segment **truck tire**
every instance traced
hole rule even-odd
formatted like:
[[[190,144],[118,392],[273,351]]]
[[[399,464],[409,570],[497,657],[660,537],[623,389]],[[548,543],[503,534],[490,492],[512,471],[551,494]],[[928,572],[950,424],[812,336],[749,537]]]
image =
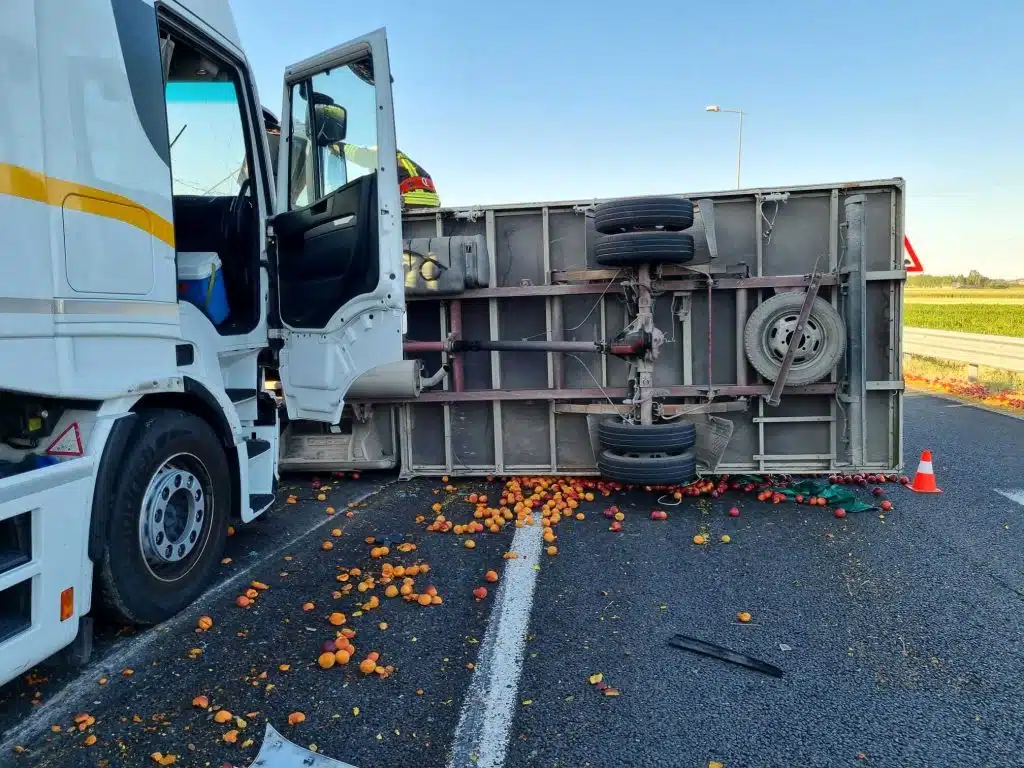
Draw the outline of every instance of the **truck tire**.
[[[681,264],[691,262],[694,256],[694,240],[692,235],[682,233],[662,231],[638,231],[604,235],[598,239],[595,251],[595,258],[599,265],[617,267],[629,267],[641,264]]]
[[[688,483],[696,478],[696,460],[694,451],[690,451],[677,455],[669,455],[657,453],[619,453],[603,450],[597,462],[601,475],[607,479],[630,485],[670,485]]]
[[[777,378],[806,294],[802,292],[788,292],[774,295],[762,303],[752,312],[745,325],[743,342],[747,358],[758,373],[766,379],[774,382]],[[828,302],[819,297],[815,297],[800,344],[795,354],[786,384],[796,386],[811,384],[828,376],[844,354],[846,342],[846,328],[842,317]]]
[[[597,205],[594,215],[596,229],[599,233],[608,234],[638,230],[662,228],[667,231],[678,231],[687,229],[692,226],[694,217],[694,206],[690,200],[675,197],[661,196],[631,198],[608,201]]]
[[[110,508],[103,556],[98,564],[98,587],[103,608],[118,619],[137,624],[155,624],[167,619],[191,604],[208,584],[221,557],[225,545],[231,502],[231,477],[224,446],[208,423],[191,413],[167,409],[141,412],[138,424],[126,446],[120,482],[110,489],[108,499],[101,500]]]
[[[602,449],[620,453],[640,452],[645,453],[662,453],[672,455],[681,454],[694,446],[696,437],[695,425],[688,421],[666,421],[649,425],[643,425],[626,422],[617,417],[601,421],[598,426],[598,438]]]

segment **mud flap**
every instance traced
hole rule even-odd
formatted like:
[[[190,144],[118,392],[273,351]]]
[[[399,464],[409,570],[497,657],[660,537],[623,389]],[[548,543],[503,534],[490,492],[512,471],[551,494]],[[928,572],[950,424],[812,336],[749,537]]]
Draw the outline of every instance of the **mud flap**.
[[[298,746],[285,738],[268,722],[265,729],[264,741],[257,756],[251,766],[263,768],[356,768],[350,764],[336,760]]]

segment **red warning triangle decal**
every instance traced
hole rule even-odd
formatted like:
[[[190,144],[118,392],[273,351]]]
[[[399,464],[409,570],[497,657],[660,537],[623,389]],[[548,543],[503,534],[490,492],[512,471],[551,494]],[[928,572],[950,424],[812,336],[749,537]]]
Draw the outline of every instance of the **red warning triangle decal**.
[[[904,261],[904,267],[906,272],[911,273],[920,273],[925,271],[908,237],[904,235],[904,245],[906,253],[906,257]]]
[[[50,445],[45,452],[49,455],[56,456],[82,456],[84,452],[79,429],[77,422],[75,422],[62,432]]]

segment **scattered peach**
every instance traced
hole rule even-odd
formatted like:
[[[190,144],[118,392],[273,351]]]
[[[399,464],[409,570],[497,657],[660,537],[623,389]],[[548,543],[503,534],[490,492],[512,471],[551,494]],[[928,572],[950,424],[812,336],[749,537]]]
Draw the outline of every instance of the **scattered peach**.
[[[345,614],[338,612],[332,612],[328,618],[329,623],[335,626],[340,626],[346,622],[346,618]]]
[[[488,593],[485,587],[480,586],[474,589],[473,592],[474,597],[478,600],[482,600],[486,597]]]
[[[333,549],[333,543],[328,540],[324,540],[321,545],[321,549],[324,551],[329,551]]]
[[[484,577],[486,581],[493,583],[497,582],[499,580],[499,576],[497,572],[493,570],[489,570],[485,573]]]
[[[287,720],[288,724],[293,726],[301,723],[305,721],[306,717],[303,712],[297,711],[289,714]]]
[[[197,622],[197,626],[200,631],[205,631],[209,629],[213,626],[213,621],[211,617],[205,615],[200,617]]]
[[[209,706],[209,700],[207,696],[203,695],[198,695],[192,699],[192,706],[205,709]]]
[[[741,623],[749,623],[752,619],[752,614],[746,611],[742,611],[737,613],[737,620]]]
[[[216,712],[214,716],[214,721],[219,724],[230,722],[233,718],[231,712],[225,709],[221,709]]]

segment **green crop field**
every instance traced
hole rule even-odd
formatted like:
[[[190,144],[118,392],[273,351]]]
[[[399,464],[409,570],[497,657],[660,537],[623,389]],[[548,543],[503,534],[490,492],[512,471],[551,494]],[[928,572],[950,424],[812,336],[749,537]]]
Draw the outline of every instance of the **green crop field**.
[[[904,314],[904,326],[911,327],[952,331],[1010,336],[1024,338],[1024,307],[1019,304],[967,303],[936,303],[932,302],[916,303],[908,290],[905,297]]]

